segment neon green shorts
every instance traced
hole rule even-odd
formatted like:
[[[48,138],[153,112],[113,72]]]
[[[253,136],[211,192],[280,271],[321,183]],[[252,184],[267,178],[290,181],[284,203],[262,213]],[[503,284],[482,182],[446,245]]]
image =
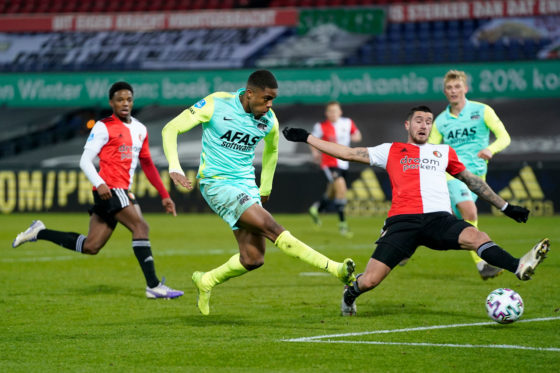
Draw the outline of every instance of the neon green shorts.
[[[457,218],[462,219],[462,217],[459,211],[456,207],[458,203],[466,201],[471,201],[476,202],[478,196],[469,189],[465,183],[460,180],[454,178],[447,181],[450,198],[452,208],[454,213]]]
[[[256,203],[261,205],[259,190],[253,179],[216,179],[206,180],[200,181],[200,187],[202,195],[212,210],[228,223],[233,230],[239,229],[237,223],[243,213],[251,206]]]

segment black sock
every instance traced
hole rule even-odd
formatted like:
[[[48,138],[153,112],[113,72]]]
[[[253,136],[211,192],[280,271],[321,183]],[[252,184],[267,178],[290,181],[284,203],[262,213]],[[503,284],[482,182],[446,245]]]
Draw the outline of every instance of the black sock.
[[[480,246],[477,250],[477,254],[484,260],[491,265],[501,268],[503,268],[515,274],[519,264],[519,259],[514,258],[511,254],[501,248],[492,241],[489,241]]]
[[[160,282],[156,275],[155,271],[154,260],[152,255],[150,241],[147,239],[133,239],[133,244],[132,242],[133,249],[141,268],[146,280],[148,287],[152,288],[157,286]]]
[[[321,212],[323,212],[327,210],[329,205],[330,200],[328,198],[324,197],[319,201],[318,207],[318,211]]]
[[[359,288],[357,278],[347,289],[344,293],[344,300],[347,305],[351,305],[360,294],[362,293]]]
[[[344,222],[345,220],[345,214],[344,212],[347,201],[344,198],[343,200],[339,199],[335,199],[334,202],[336,210],[337,211],[340,222]]]
[[[86,237],[80,234],[72,232],[64,232],[47,229],[43,229],[37,233],[37,239],[46,240],[54,243],[68,249],[73,251],[82,252],[83,243]]]

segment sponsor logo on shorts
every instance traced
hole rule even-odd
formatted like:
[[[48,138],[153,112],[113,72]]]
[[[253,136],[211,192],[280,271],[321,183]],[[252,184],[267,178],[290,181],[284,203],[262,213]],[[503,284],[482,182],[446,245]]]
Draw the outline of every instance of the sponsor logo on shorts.
[[[236,198],[238,201],[240,205],[242,205],[246,203],[246,202],[250,200],[250,196],[245,193],[240,193]]]

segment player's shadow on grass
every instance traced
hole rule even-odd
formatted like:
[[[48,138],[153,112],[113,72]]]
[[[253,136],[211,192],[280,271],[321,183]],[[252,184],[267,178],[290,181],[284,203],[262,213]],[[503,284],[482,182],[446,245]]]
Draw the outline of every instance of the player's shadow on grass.
[[[114,295],[134,297],[135,298],[141,296],[145,298],[144,293],[141,291],[136,293],[129,287],[111,285],[103,284],[99,284],[95,285],[91,285],[87,286],[68,289],[68,292],[86,296],[103,295]]]
[[[358,304],[358,313],[360,317],[378,317],[400,315],[413,317],[420,316],[425,320],[430,318],[430,315],[434,315],[436,320],[444,316],[449,316],[456,320],[462,320],[471,319],[474,321],[486,320],[484,313],[476,312],[469,313],[464,311],[465,310],[455,312],[448,310],[443,310],[440,308],[431,308],[428,306],[421,304],[404,304],[400,303],[391,305],[387,304],[379,305],[381,304]]]

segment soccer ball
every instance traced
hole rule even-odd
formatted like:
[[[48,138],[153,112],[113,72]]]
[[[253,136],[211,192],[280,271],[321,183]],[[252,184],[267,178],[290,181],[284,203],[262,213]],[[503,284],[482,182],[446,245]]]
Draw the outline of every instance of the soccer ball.
[[[486,300],[486,309],[488,314],[491,319],[501,324],[508,324],[517,321],[522,316],[524,309],[524,304],[520,295],[513,290],[506,288],[498,288],[489,294]]]

